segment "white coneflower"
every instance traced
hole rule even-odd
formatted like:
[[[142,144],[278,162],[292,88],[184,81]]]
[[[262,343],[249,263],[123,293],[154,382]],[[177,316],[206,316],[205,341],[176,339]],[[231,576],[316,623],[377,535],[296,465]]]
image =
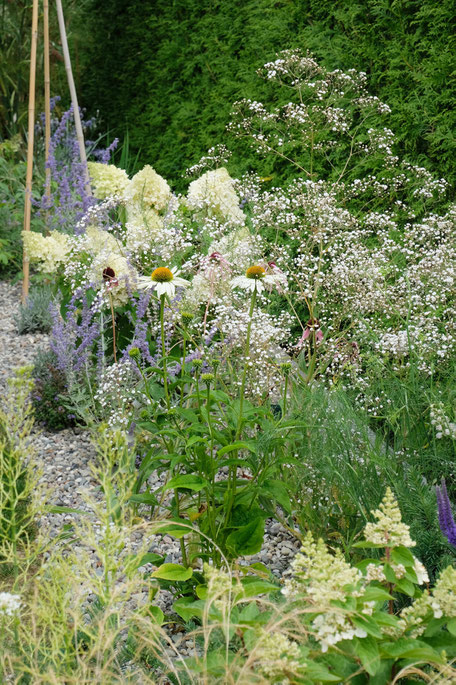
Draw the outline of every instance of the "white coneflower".
[[[281,279],[277,274],[267,274],[265,268],[259,265],[253,265],[247,269],[244,276],[239,276],[233,279],[231,283],[231,287],[234,288],[238,287],[252,292],[256,290],[259,294],[263,291],[266,285],[279,287]]]
[[[150,277],[139,277],[138,282],[138,288],[146,290],[151,289],[155,289],[159,298],[163,295],[169,296],[170,298],[174,297],[176,286],[185,287],[190,285],[189,281],[179,277],[178,276],[179,271],[175,269],[170,269],[167,267],[157,267],[152,273]]]

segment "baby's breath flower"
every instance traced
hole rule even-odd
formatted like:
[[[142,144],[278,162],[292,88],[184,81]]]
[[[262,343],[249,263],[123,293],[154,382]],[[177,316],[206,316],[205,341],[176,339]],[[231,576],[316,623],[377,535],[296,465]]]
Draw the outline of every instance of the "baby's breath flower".
[[[400,510],[396,500],[390,488],[387,488],[386,493],[378,509],[371,513],[378,519],[376,523],[369,523],[365,526],[364,533],[365,539],[373,544],[388,547],[395,547],[399,546],[412,547],[416,544],[410,537],[409,526],[403,523]]]
[[[8,592],[0,592],[0,615],[12,616],[18,613],[21,606],[20,595],[12,594]]]

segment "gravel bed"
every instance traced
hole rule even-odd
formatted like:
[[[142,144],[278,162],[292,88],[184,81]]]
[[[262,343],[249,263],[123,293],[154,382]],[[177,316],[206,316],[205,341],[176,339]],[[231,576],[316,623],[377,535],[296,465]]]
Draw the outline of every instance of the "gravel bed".
[[[94,462],[95,454],[88,431],[80,428],[51,432],[37,426],[32,437],[36,463],[42,471],[42,480],[51,488],[50,504],[86,511],[88,509],[81,492],[88,491],[99,500],[102,496],[91,474],[90,464]],[[15,317],[19,306],[21,291],[20,285],[12,285],[6,282],[0,282],[0,311],[2,322],[0,330],[0,386],[5,389],[7,378],[13,374],[15,368],[31,363],[38,348],[47,346],[50,337],[45,334],[33,334],[19,335],[16,328]],[[264,563],[277,578],[281,576],[300,547],[299,542],[279,523],[268,519],[263,548],[259,554],[239,560],[242,565],[259,561]],[[151,538],[149,551],[165,556],[166,562],[181,562],[179,541],[165,535]],[[39,524],[48,528],[50,536],[58,535],[64,525],[75,519],[75,513],[48,513]],[[157,602],[165,612],[170,613],[173,595],[161,591]],[[139,594],[134,599],[139,605],[148,600],[145,592],[143,598]],[[96,574],[97,559],[94,555],[93,567]],[[136,540],[136,546],[140,546],[140,540]],[[180,653],[187,653],[185,647]]]

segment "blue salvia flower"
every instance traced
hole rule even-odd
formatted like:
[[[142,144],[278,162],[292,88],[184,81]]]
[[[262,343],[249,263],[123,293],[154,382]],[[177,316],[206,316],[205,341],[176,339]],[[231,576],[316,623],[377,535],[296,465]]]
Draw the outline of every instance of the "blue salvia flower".
[[[445,481],[442,478],[441,486],[436,488],[438,511],[438,515],[440,528],[450,544],[456,547],[456,524],[453,517],[451,506],[446,487]]]

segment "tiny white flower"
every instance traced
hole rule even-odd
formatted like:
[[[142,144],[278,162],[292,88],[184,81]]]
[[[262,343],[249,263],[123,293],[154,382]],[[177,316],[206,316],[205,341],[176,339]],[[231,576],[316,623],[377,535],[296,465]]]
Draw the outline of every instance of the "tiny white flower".
[[[162,295],[166,295],[171,298],[174,297],[176,286],[185,287],[191,284],[189,281],[177,276],[179,271],[175,269],[170,269],[167,267],[157,267],[152,273],[150,277],[138,277],[138,288],[146,290],[149,289],[155,289],[159,299]]]
[[[0,592],[0,615],[3,614],[7,616],[12,616],[18,612],[21,606],[20,596],[6,592]]]

